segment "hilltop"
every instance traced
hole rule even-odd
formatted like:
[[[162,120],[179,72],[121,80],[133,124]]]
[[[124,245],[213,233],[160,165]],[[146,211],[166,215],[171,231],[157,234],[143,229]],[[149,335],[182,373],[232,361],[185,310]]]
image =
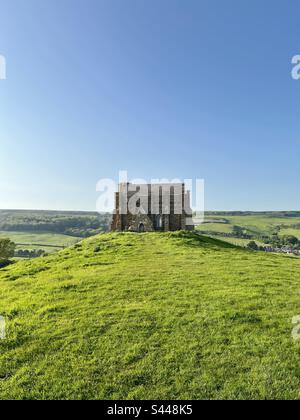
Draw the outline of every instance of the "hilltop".
[[[292,317],[300,313],[300,296],[299,283],[300,259],[277,255],[252,252],[229,244],[192,233],[179,232],[160,234],[102,234],[88,239],[58,253],[29,261],[22,261],[0,271],[0,314],[7,319],[7,339],[0,342],[0,399],[7,399],[119,399],[131,399],[292,398],[299,398],[299,365],[300,343],[291,339]]]

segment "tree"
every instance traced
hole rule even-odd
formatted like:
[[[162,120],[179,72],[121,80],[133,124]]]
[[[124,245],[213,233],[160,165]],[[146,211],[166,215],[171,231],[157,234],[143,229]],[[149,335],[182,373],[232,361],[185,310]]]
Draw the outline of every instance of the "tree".
[[[15,243],[14,243],[9,239],[1,239],[0,237],[0,261],[7,260],[12,257],[14,256],[15,248]]]
[[[271,241],[271,244],[275,247],[280,247],[282,243],[282,241],[281,237],[277,234],[273,234],[270,241]]]
[[[252,241],[248,243],[247,248],[249,248],[249,249],[257,251],[259,248],[257,244],[255,243],[257,242]]]
[[[292,245],[290,246],[298,245],[299,243],[299,241],[297,237],[290,235],[288,236],[284,236],[283,239],[283,243],[286,245]]]
[[[244,233],[244,231],[242,227],[238,226],[233,226],[233,232],[234,236],[239,237],[243,237]]]

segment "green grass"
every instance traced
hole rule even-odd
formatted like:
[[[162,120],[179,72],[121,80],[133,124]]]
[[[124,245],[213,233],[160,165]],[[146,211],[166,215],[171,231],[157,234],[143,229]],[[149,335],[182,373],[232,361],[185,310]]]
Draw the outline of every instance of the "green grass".
[[[240,247],[247,247],[250,241],[249,239],[244,239],[232,237],[221,237],[222,241],[226,242],[233,245]],[[264,243],[258,240],[255,240],[256,244],[259,246],[263,246],[264,244]],[[211,235],[211,238],[220,239],[220,237],[218,236]]]
[[[299,259],[253,252],[192,233],[141,234],[107,234],[92,238],[61,252],[36,260],[20,262],[0,271],[0,313],[7,319],[7,339],[0,341],[0,399],[6,399],[256,399],[299,399],[300,371],[299,367],[300,343],[291,340],[292,317],[300,313]]]
[[[282,228],[280,231],[280,235],[283,236],[294,236],[300,239],[300,229],[290,228]]]

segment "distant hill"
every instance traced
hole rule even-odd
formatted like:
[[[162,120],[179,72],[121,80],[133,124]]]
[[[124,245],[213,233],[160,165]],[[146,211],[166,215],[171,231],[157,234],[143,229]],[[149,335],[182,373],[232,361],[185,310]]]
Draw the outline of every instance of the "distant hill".
[[[14,210],[0,210],[0,231],[27,232],[38,232],[57,233],[75,237],[88,237],[103,232],[108,232],[111,220],[111,215],[107,214],[103,214],[101,215],[95,212],[73,212],[51,211],[36,211]]]
[[[209,211],[205,213],[207,216],[211,215],[211,216],[215,215],[216,216],[259,216],[275,218],[300,217],[300,211],[262,211],[258,212],[252,211]]]
[[[7,339],[0,341],[0,399],[214,399],[295,399],[299,398],[299,358],[300,344],[291,338],[292,318],[299,313],[300,290],[299,285],[300,259],[249,251],[193,233],[178,232],[161,234],[103,234],[85,240],[68,249],[36,260],[21,262],[0,270],[0,315],[6,317]]]

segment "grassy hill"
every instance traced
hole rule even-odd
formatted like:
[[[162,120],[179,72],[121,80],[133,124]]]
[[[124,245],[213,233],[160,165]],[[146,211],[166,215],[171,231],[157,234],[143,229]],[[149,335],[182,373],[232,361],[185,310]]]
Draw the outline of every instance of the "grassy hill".
[[[138,399],[284,398],[299,398],[300,364],[300,344],[291,338],[292,317],[300,313],[300,290],[299,285],[300,259],[248,251],[228,244],[192,233],[180,233],[159,234],[104,234],[83,241],[72,248],[39,259],[21,262],[0,271],[0,314],[7,319],[7,340],[0,340],[0,398],[53,399],[63,398]]]

